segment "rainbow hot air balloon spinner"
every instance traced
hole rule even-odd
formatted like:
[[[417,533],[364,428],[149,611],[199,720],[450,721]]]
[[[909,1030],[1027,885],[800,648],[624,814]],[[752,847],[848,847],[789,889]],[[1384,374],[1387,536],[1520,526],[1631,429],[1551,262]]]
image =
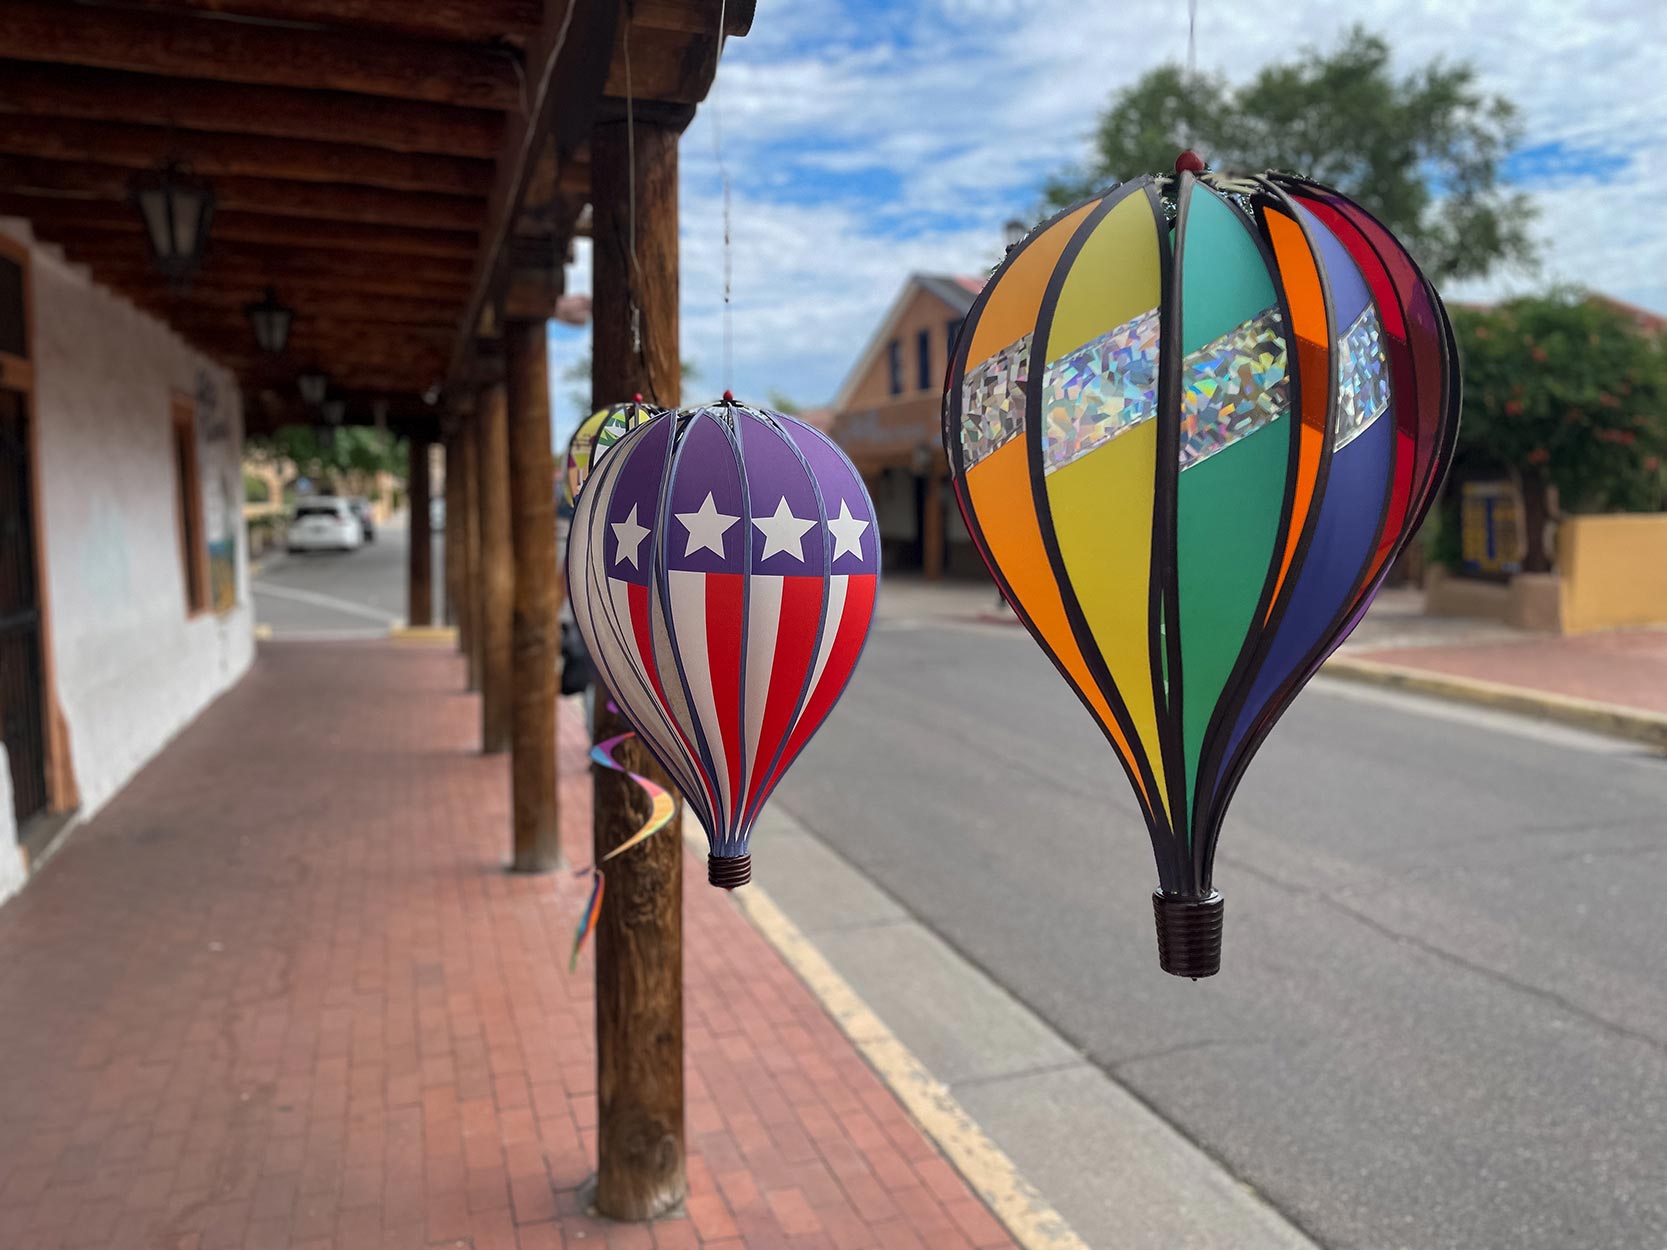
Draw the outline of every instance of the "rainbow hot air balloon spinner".
[[[1228,179],[1204,171],[1190,154],[1173,177],[1145,177],[1111,189],[1047,221],[1010,251],[966,319],[947,380],[943,432],[956,494],[973,537],[1007,599],[1103,730],[1132,784],[1153,840],[1160,884],[1154,896],[1162,967],[1181,976],[1207,976],[1219,970],[1222,902],[1212,883],[1212,858],[1225,810],[1253,753],[1307,680],[1352,627],[1434,498],[1456,439],[1459,377],[1443,305],[1404,249],[1375,218],[1336,192],[1291,175]]]

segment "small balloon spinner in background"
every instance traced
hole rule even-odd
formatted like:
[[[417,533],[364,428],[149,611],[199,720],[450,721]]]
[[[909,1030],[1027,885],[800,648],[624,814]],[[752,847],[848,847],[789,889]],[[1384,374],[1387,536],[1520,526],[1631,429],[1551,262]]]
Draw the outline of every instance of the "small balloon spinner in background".
[[[610,404],[594,412],[581,423],[570,440],[565,457],[557,510],[563,517],[571,517],[579,490],[604,453],[630,430],[665,412],[663,408],[644,402],[640,393],[628,402]]]
[[[1367,212],[1335,191],[1291,175],[1219,178],[1188,152],[1172,177],[1144,177],[1108,190],[1043,223],[1009,253],[967,316],[945,386],[944,435],[954,487],[970,532],[1009,602],[1099,724],[1133,785],[1155,849],[1160,887],[1154,894],[1161,966],[1178,976],[1209,976],[1219,969],[1223,901],[1212,885],[1212,861],[1223,816],[1250,758],[1297,693],[1358,620],[1395,558],[1422,522],[1445,472],[1457,433],[1459,369],[1443,304],[1403,247]]]
[[[567,575],[575,619],[598,670],[621,711],[676,783],[708,832],[710,883],[731,889],[750,880],[750,834],[764,802],[844,691],[869,631],[879,580],[879,540],[872,503],[854,466],[824,434],[790,416],[725,399],[716,404],[670,412],[625,434],[593,472],[578,496],[569,539]]]

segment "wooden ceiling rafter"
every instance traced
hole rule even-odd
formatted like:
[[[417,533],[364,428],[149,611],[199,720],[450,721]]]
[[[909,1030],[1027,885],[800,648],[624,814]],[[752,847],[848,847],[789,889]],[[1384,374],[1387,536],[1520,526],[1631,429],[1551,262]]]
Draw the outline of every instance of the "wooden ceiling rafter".
[[[313,140],[324,134],[334,141],[410,153],[426,153],[492,159],[501,140],[502,114],[496,111],[344,92],[223,83],[200,77],[181,77],[0,59],[0,82],[7,84],[0,96],[0,112],[42,117],[124,121],[244,135]]]
[[[254,24],[96,4],[75,5],[71,21],[65,5],[47,0],[9,0],[0,7],[0,46],[10,58],[255,85],[322,89],[501,110],[517,108],[521,93],[518,59],[511,48],[388,37],[371,38],[356,30]]]
[[[637,116],[681,127],[709,88],[721,37],[749,30],[755,0],[83,0],[5,0],[0,12],[0,215],[22,215],[41,237],[238,374],[248,394],[283,395],[305,360],[326,369],[338,389],[383,394],[412,420],[433,423],[436,411],[418,398],[441,380],[466,389],[498,352],[476,329],[553,313],[568,248],[589,197],[588,141],[592,122],[617,110],[628,29]],[[179,159],[213,184],[217,207],[207,258],[188,289],[171,291],[150,264],[130,193],[134,174]],[[297,311],[288,354],[274,358],[258,352],[241,311],[269,283]],[[261,411],[295,410],[276,398]]]
[[[0,115],[0,153],[64,161],[93,162],[136,170],[150,168],[170,159],[180,160],[201,177],[248,176],[312,183],[334,183],[475,197],[491,176],[490,161],[452,156],[390,152],[378,148],[324,141],[250,136],[108,121],[57,119],[43,125],[40,118]]]

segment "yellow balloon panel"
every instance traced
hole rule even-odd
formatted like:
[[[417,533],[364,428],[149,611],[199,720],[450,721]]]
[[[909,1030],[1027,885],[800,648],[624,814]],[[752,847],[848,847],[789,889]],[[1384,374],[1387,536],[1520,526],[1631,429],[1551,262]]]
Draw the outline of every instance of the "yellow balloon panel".
[[[1060,256],[1076,229],[1100,202],[1095,199],[1065,215],[1039,234],[1018,254],[989,295],[975,326],[966,359],[969,370],[1023,336],[1034,331],[1041,302]]]
[[[1156,219],[1146,195],[1136,192],[1121,201],[1092,229],[1071,266],[1056,303],[1043,359],[1051,362],[1158,305],[1161,287]]]
[[[1044,548],[1033,505],[1025,440],[1013,439],[966,472],[963,482],[979,521],[992,562],[1006,575],[1011,593],[1088,702],[1093,713],[1126,760],[1134,760],[1130,746],[1089,669],[1069,621]],[[1145,790],[1136,771],[1136,785],[1145,799]]]
[[[1157,425],[1147,420],[1101,447],[1047,475],[1046,489],[1057,545],[1078,604],[1104,664],[1115,683],[1157,785],[1160,802],[1168,809],[1164,767],[1158,739],[1149,643],[1149,607]]]

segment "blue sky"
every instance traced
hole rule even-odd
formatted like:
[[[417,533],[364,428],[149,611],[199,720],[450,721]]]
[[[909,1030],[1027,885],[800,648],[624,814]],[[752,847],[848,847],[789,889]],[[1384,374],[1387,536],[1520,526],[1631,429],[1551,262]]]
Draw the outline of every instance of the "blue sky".
[[[761,401],[774,389],[808,406],[828,402],[910,270],[982,273],[999,257],[1002,221],[1035,206],[1045,176],[1086,156],[1094,118],[1112,94],[1156,64],[1186,56],[1186,0],[760,0],[751,34],[727,44],[715,90],[684,137],[681,152],[683,354],[700,368],[688,401],[724,390]],[[1389,35],[1403,70],[1442,56],[1473,61],[1486,88],[1512,98],[1521,110],[1527,134],[1505,171],[1537,204],[1544,265],[1538,274],[1502,274],[1446,292],[1454,298],[1488,298],[1557,281],[1574,281],[1667,312],[1667,7],[1654,0],[1354,0],[1348,5],[1292,0],[1276,8],[1198,0],[1198,67],[1240,81],[1303,45],[1331,46],[1353,20]],[[716,138],[731,184],[733,372],[723,378],[722,198]],[[553,330],[554,367],[586,349],[584,332]],[[581,246],[568,288],[588,291],[589,253]],[[578,415],[557,383],[557,423],[568,427]]]

